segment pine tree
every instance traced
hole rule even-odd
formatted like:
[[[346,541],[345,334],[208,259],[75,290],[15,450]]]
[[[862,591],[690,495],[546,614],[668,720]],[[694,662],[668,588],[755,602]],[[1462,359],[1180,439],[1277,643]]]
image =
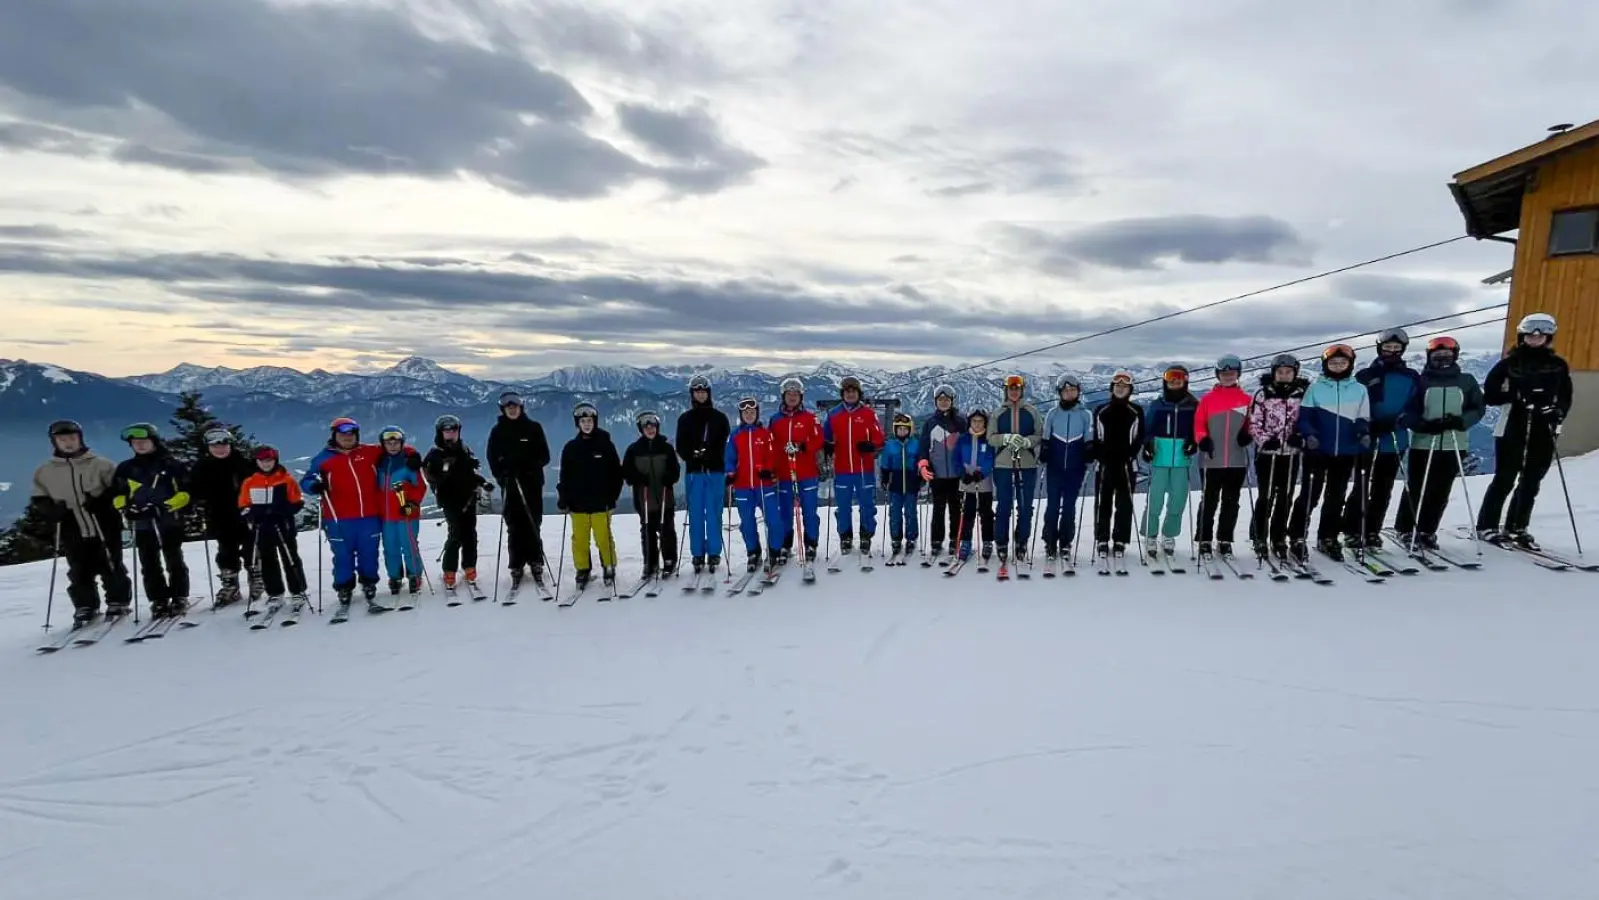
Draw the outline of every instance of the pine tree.
[[[31,503],[22,516],[10,526],[0,531],[0,565],[8,565],[49,559],[53,553],[55,532],[53,525],[48,522],[36,506]]]

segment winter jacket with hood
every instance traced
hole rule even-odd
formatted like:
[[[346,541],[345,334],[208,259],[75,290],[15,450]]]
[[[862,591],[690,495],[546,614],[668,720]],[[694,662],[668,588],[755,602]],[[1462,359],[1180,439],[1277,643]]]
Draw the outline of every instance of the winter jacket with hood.
[[[777,474],[779,482],[787,482],[797,478],[801,481],[812,480],[819,478],[817,458],[823,443],[822,427],[813,412],[802,406],[795,409],[780,408],[771,418],[768,427],[773,437],[774,447],[781,457],[777,461]],[[792,457],[792,467],[785,449],[789,443],[796,444],[798,452]]]
[[[1195,439],[1195,424],[1199,402],[1186,387],[1174,392],[1168,388],[1163,388],[1161,396],[1150,402],[1145,411],[1146,436],[1153,452],[1152,463],[1156,467],[1183,468],[1190,465],[1189,451]]]
[[[758,420],[753,423],[740,423],[727,443],[724,461],[725,471],[733,476],[732,485],[735,490],[775,489],[777,454],[774,450],[771,432]],[[761,473],[769,473],[771,477],[766,477]]]
[[[1400,423],[1412,431],[1411,449],[1451,452],[1469,450],[1469,430],[1482,419],[1486,408],[1485,396],[1474,376],[1463,372],[1454,361],[1440,366],[1430,361],[1421,371],[1421,389],[1413,398]]]
[[[1045,415],[1040,453],[1048,477],[1069,479],[1073,477],[1081,478],[1086,469],[1089,454],[1088,445],[1094,440],[1094,414],[1080,399],[1068,404],[1058,403]]]
[[[378,484],[376,464],[384,452],[381,446],[373,444],[358,444],[349,451],[340,450],[331,437],[326,447],[313,458],[300,482],[302,491],[316,494],[319,477],[323,485],[321,514],[325,523],[365,518],[381,518],[384,508],[384,498]]]
[[[403,521],[420,519],[422,502],[426,495],[427,487],[422,474],[423,459],[413,446],[405,445],[399,453],[389,453],[385,451],[376,463],[377,483],[384,496],[383,521]],[[402,499],[404,507],[409,507],[408,514],[402,507]],[[394,489],[396,484],[402,485],[399,490]]]
[[[1298,435],[1298,420],[1302,401],[1309,384],[1308,380],[1298,377],[1286,383],[1277,382],[1270,372],[1261,378],[1261,386],[1254,394],[1248,415],[1249,421],[1248,427],[1258,454],[1275,454],[1287,456],[1297,454],[1300,450],[1289,440]]]
[[[711,393],[707,390],[707,399],[704,403],[695,402],[679,416],[674,434],[678,455],[683,460],[686,473],[690,475],[702,473],[725,473],[726,443],[731,435],[731,424],[726,414],[715,408],[711,400]]]
[[[538,422],[529,417],[524,409],[520,415],[513,419],[502,413],[488,435],[485,453],[492,477],[502,485],[514,477],[528,492],[537,494],[544,485],[544,470],[551,462],[551,453],[544,430]],[[537,503],[536,497],[529,496],[529,502]]]
[[[995,447],[986,440],[986,436],[976,436],[968,433],[960,436],[952,450],[952,460],[962,477],[970,473],[977,473],[983,476],[981,481],[975,484],[962,483],[961,488],[966,491],[993,492],[995,488],[993,477],[996,461]]]
[[[824,440],[834,448],[834,475],[856,475],[873,473],[873,458],[881,449],[885,437],[875,411],[863,402],[852,406],[841,402],[830,411],[824,424],[823,432]],[[856,446],[862,442],[870,442],[874,448],[871,452],[863,452]]]
[[[1510,433],[1524,434],[1530,428],[1548,430],[1560,425],[1569,414],[1573,398],[1573,385],[1568,363],[1549,347],[1535,348],[1518,343],[1485,376],[1483,388],[1486,404],[1504,407],[1495,427],[1495,437]]]
[[[993,426],[986,437],[996,450],[995,467],[999,469],[1019,468],[1024,469],[1036,468],[1039,464],[1040,445],[1042,441],[1042,417],[1031,403],[1022,402],[1014,406],[1009,403],[1002,404],[995,412]],[[1013,453],[1009,445],[1012,434],[1023,436],[1026,440],[1024,446]]]
[[[1420,375],[1400,357],[1379,357],[1356,374],[1355,379],[1367,387],[1370,410],[1370,431],[1376,439],[1378,452],[1390,454],[1404,452],[1409,445],[1409,434],[1397,424],[1401,416],[1420,386]]]
[[[913,494],[919,492],[922,484],[917,465],[920,450],[918,438],[913,433],[903,439],[893,435],[886,440],[878,461],[880,483],[891,493],[902,494]]]
[[[1251,401],[1250,395],[1237,384],[1230,386],[1218,385],[1206,392],[1199,402],[1195,417],[1194,432],[1196,443],[1203,443],[1208,437],[1213,445],[1211,454],[1200,453],[1200,467],[1210,469],[1232,469],[1247,468],[1249,457],[1247,449],[1238,442],[1239,435],[1247,431]]]
[[[258,529],[292,527],[293,521],[304,505],[302,493],[291,474],[279,464],[275,464],[268,473],[257,470],[243,482],[235,501],[235,516],[241,511],[249,512],[249,522]]]
[[[1297,429],[1304,439],[1306,452],[1327,456],[1358,456],[1368,451],[1370,415],[1369,396],[1366,387],[1354,379],[1351,373],[1340,378],[1324,373],[1311,384],[1300,404]]]
[[[63,539],[69,541],[82,538],[101,539],[107,534],[120,535],[121,527],[111,503],[111,490],[117,466],[109,460],[96,454],[85,446],[73,456],[63,456],[58,452],[35,470],[33,477],[31,502],[38,506],[58,507],[64,504],[68,513],[63,524]]]
[[[447,442],[441,433],[436,432],[433,446],[423,460],[423,474],[439,505],[446,510],[457,511],[472,508],[479,488],[487,483],[480,470],[480,462],[465,441]]]
[[[567,442],[563,450],[557,486],[557,498],[565,511],[573,513],[602,513],[615,509],[623,484],[621,461],[611,437],[607,431],[597,426],[589,435],[579,434]]]
[[[207,521],[213,531],[239,517],[237,503],[243,482],[258,472],[257,464],[235,445],[228,456],[220,458],[211,455],[208,450],[196,460],[190,469],[188,483],[192,499],[201,504]]]
[[[152,453],[137,454],[119,464],[116,469],[111,490],[113,507],[127,515],[137,531],[159,528],[166,530],[180,527],[179,514],[190,503],[186,466],[171,457],[164,444],[156,439]]]
[[[961,471],[952,458],[953,446],[968,430],[967,420],[952,407],[946,412],[935,412],[923,423],[919,437],[919,461],[927,461],[934,478],[943,479],[960,477]]]
[[[1094,457],[1103,465],[1126,465],[1135,459],[1145,441],[1145,427],[1146,413],[1141,405],[1133,401],[1112,398],[1099,406],[1094,413]]]
[[[667,439],[658,433],[654,438],[641,436],[626,449],[622,462],[622,474],[625,482],[633,487],[634,505],[641,513],[645,508],[645,495],[649,496],[652,513],[663,508],[675,508],[673,487],[679,481],[681,469],[675,449]]]

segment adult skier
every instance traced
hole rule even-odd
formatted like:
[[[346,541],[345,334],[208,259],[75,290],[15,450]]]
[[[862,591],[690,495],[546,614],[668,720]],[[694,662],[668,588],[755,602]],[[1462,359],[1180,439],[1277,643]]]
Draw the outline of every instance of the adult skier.
[[[551,462],[551,453],[543,427],[527,415],[522,398],[514,392],[507,391],[498,400],[500,416],[488,435],[485,451],[491,474],[502,492],[502,518],[506,534],[508,563],[513,592],[519,589],[525,568],[530,571],[535,584],[543,588],[546,556],[542,541],[544,470]]]
[[[338,615],[347,615],[358,581],[370,611],[379,612],[388,609],[375,601],[379,576],[378,560],[385,490],[379,487],[376,465],[384,450],[379,445],[360,443],[360,424],[351,418],[341,416],[330,423],[330,435],[325,448],[312,458],[300,483],[301,491],[321,498],[320,517],[332,553],[333,583],[339,603]]]
[[[929,528],[929,556],[934,560],[941,554],[947,529],[952,541],[958,540],[957,532],[961,507],[962,472],[954,463],[952,457],[953,447],[968,430],[967,419],[956,410],[956,390],[948,384],[938,384],[934,390],[934,411],[923,424],[919,438],[918,469],[923,480],[928,483],[932,505]]]
[[[1369,394],[1366,387],[1352,377],[1356,355],[1353,348],[1345,344],[1333,344],[1322,352],[1322,374],[1308,388],[1300,404],[1297,427],[1303,441],[1303,500],[1306,505],[1305,527],[1308,531],[1308,512],[1321,503],[1317,532],[1317,548],[1333,560],[1345,559],[1338,539],[1356,462],[1371,449]],[[1289,550],[1296,561],[1304,563],[1309,559],[1304,530],[1294,532]]]
[[[660,432],[661,417],[654,411],[643,411],[634,419],[640,437],[626,449],[622,462],[623,479],[633,488],[633,506],[639,517],[644,579],[675,574],[678,562],[678,551],[675,527],[675,486],[680,477],[681,470],[675,449]]]
[[[1304,440],[1298,429],[1300,407],[1310,382],[1300,376],[1300,361],[1292,354],[1280,354],[1271,361],[1271,368],[1261,379],[1261,386],[1253,395],[1248,415],[1248,432],[1256,448],[1255,469],[1259,491],[1250,524],[1250,537],[1256,557],[1264,558],[1269,555],[1286,562],[1290,549],[1290,535],[1303,535],[1308,517],[1309,496],[1303,492],[1295,499],[1296,476]]]
[[[1097,557],[1122,556],[1132,536],[1134,464],[1144,444],[1146,413],[1142,406],[1132,400],[1134,377],[1123,369],[1113,375],[1109,387],[1109,398],[1094,411],[1094,438],[1088,453],[1089,460],[1098,462],[1095,501],[1095,540]]]
[[[759,521],[762,516],[765,520],[768,554],[766,568],[769,573],[773,569],[782,546],[786,523],[780,513],[774,467],[777,461],[771,434],[760,420],[759,401],[753,397],[744,397],[737,402],[740,422],[732,434],[725,451],[726,484],[731,488],[740,519],[740,532],[744,540],[747,557],[747,570],[753,572],[760,568],[762,560]]]
[[[406,443],[407,435],[399,426],[391,425],[381,428],[379,437],[383,452],[376,464],[378,483],[383,492],[382,515],[382,551],[387,570],[390,594],[398,595],[403,584],[411,595],[419,593],[422,584],[423,566],[418,544],[421,507],[427,488],[422,473],[422,458],[416,449]]]
[[[997,412],[989,440],[996,450],[995,476],[997,551],[1002,563],[1007,560],[1020,561],[1024,558],[1030,533],[1039,462],[1039,448],[1042,438],[1042,418],[1035,407],[1024,400],[1026,381],[1024,375],[1014,374],[1006,377],[1004,384],[1005,401]],[[1014,532],[1011,526],[1013,510],[1015,515]],[[1014,552],[1009,547],[1013,538]]]
[[[712,405],[711,383],[706,376],[696,375],[689,382],[690,407],[678,417],[675,434],[678,455],[684,464],[689,548],[693,570],[697,575],[708,568],[713,571],[720,565],[723,548],[722,530],[725,489],[725,462],[726,444],[731,431],[728,417]]]
[[[1395,529],[1405,546],[1437,550],[1436,534],[1457,477],[1463,474],[1463,454],[1469,451],[1469,430],[1481,420],[1486,410],[1485,395],[1475,378],[1458,367],[1459,345],[1453,337],[1439,336],[1428,341],[1426,363],[1421,372],[1421,387],[1404,414],[1403,422],[1411,429],[1412,439],[1407,461],[1406,488],[1396,519]]]
[[[1081,401],[1081,382],[1071,374],[1063,374],[1056,381],[1057,404],[1045,415],[1039,458],[1044,469],[1045,509],[1041,535],[1045,545],[1046,560],[1054,561],[1058,555],[1070,556],[1076,530],[1076,507],[1089,462],[1094,432],[1094,414]]]
[[[1147,438],[1142,447],[1143,459],[1151,465],[1143,533],[1147,540],[1147,552],[1152,558],[1160,554],[1170,557],[1175,549],[1176,538],[1181,532],[1184,512],[1189,498],[1192,460],[1198,449],[1194,431],[1199,401],[1188,389],[1190,373],[1185,366],[1173,364],[1164,371],[1162,394],[1148,405],[1145,412]]]
[[[277,450],[269,445],[256,447],[252,464],[255,470],[242,484],[234,503],[240,518],[252,534],[253,559],[259,561],[260,577],[267,600],[268,613],[275,613],[283,605],[285,590],[291,595],[291,614],[299,614],[307,601],[308,584],[299,551],[295,518],[304,506],[302,493],[291,475],[281,466]]]
[[[477,513],[479,496],[495,487],[481,473],[479,460],[462,438],[462,422],[457,416],[446,414],[435,419],[434,445],[423,459],[423,476],[444,516],[447,532],[442,555],[442,580],[446,591],[455,590],[459,571],[475,596],[478,592],[476,568],[478,557]]]
[[[152,616],[158,618],[182,616],[189,605],[190,576],[183,554],[184,529],[179,514],[189,504],[185,466],[170,456],[155,426],[148,423],[137,423],[122,430],[121,436],[135,455],[117,466],[112,487],[112,505],[127,518],[134,532],[134,543]]]
[[[911,416],[899,411],[892,418],[892,436],[888,437],[878,458],[880,485],[887,495],[892,561],[903,562],[903,555],[907,555],[919,542],[919,523],[917,501],[922,485],[916,462],[920,451],[918,438],[914,436],[915,424]]]
[[[798,378],[789,377],[780,384],[781,404],[768,423],[775,447],[782,455],[775,461],[778,484],[779,513],[785,523],[785,541],[779,564],[787,564],[794,541],[794,505],[798,497],[803,530],[803,545],[806,561],[815,562],[820,529],[818,506],[819,474],[817,455],[823,444],[822,428],[814,413],[804,406],[804,385]]]
[[[1381,333],[1377,340],[1377,358],[1356,374],[1356,380],[1366,386],[1370,402],[1373,445],[1370,452],[1359,457],[1354,488],[1345,504],[1343,529],[1347,546],[1377,551],[1382,549],[1382,530],[1402,461],[1410,442],[1409,432],[1398,423],[1420,386],[1420,376],[1403,359],[1410,339],[1402,328],[1392,328]]]
[[[558,509],[570,515],[575,582],[581,591],[591,580],[590,541],[598,547],[604,586],[615,585],[617,556],[611,529],[611,513],[615,509],[623,484],[621,461],[609,433],[598,425],[598,409],[588,402],[580,402],[574,407],[573,416],[578,433],[563,447],[557,489]]]
[[[1233,542],[1241,495],[1248,473],[1248,447],[1252,440],[1248,427],[1251,396],[1239,386],[1243,363],[1236,355],[1228,354],[1218,359],[1214,370],[1217,383],[1199,401],[1195,421],[1195,434],[1202,476],[1202,498],[1198,513],[1198,552],[1202,558],[1215,554],[1225,558],[1233,557]]]
[[[225,426],[215,424],[207,427],[203,434],[207,451],[194,462],[189,471],[189,489],[192,499],[200,504],[208,537],[214,542],[219,587],[214,600],[216,607],[227,606],[240,598],[240,573],[253,567],[253,546],[250,530],[239,514],[238,498],[243,482],[257,472],[256,463],[234,446],[233,436]],[[253,597],[259,595],[263,588],[253,573],[249,583]]]
[[[47,429],[52,447],[52,457],[38,467],[33,474],[30,503],[44,520],[52,524],[67,561],[68,594],[74,606],[74,628],[87,626],[101,611],[100,585],[104,586],[106,615],[123,616],[130,610],[131,584],[121,556],[122,530],[120,518],[111,506],[112,487],[117,465],[95,453],[84,443],[81,425],[71,420],[56,420]]]
[[[1476,527],[1482,540],[1499,543],[1507,541],[1524,548],[1536,550],[1539,546],[1527,529],[1541,483],[1554,459],[1556,439],[1573,402],[1573,386],[1568,363],[1553,350],[1557,321],[1546,313],[1533,313],[1518,323],[1516,345],[1486,374],[1484,390],[1486,403],[1501,406],[1501,414],[1495,426],[1495,474],[1483,497]],[[1510,509],[1500,518],[1508,497]]]
[[[980,521],[982,528],[981,560],[985,566],[993,554],[996,531],[993,505],[996,450],[987,439],[988,412],[978,407],[967,413],[968,432],[956,442],[951,452],[952,462],[960,473],[961,508],[960,519],[954,540],[958,541],[957,560],[964,561],[971,557],[976,526]]]
[[[876,527],[875,472],[873,458],[881,449],[884,437],[880,423],[874,410],[864,402],[861,382],[854,376],[846,376],[840,383],[840,403],[827,416],[823,429],[823,453],[833,458],[835,513],[841,555],[849,555],[854,545],[855,530],[852,507],[858,504],[860,511],[860,554],[868,556]]]

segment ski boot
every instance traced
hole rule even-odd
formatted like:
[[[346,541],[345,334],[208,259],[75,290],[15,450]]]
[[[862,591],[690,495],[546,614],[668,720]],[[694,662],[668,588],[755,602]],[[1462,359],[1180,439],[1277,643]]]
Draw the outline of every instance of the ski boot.
[[[602,582],[605,587],[614,587],[616,580],[616,570],[614,566],[602,566]]]
[[[387,611],[389,608],[384,606],[377,601],[377,585],[375,583],[361,585],[364,598],[367,603],[369,612],[380,612]]]
[[[299,615],[305,608],[308,604],[308,597],[307,592],[297,592],[292,594],[290,600],[290,611],[291,615]]]
[[[407,588],[409,594],[414,595],[419,594],[422,584],[422,579],[420,575],[409,576]]]
[[[529,566],[532,581],[538,588],[543,589],[545,585],[543,568],[537,565]],[[476,591],[475,576],[475,570],[469,570],[468,580],[472,582]]]
[[[928,554],[928,558],[933,561],[937,561],[942,553],[943,547],[941,542],[933,542],[929,544]]]
[[[668,578],[677,574],[679,564],[679,560],[675,558],[663,558],[660,571],[662,578]]]
[[[1324,538],[1317,541],[1317,550],[1332,559],[1341,562],[1344,560],[1343,545],[1337,538]]]
[[[86,607],[79,607],[75,609],[73,616],[73,629],[75,630],[83,628],[93,622],[99,613],[98,608]]]
[[[1485,543],[1489,543],[1497,545],[1502,545],[1509,542],[1509,535],[1496,528],[1485,528],[1477,530],[1475,535],[1477,539]]]
[[[1045,549],[1045,557],[1047,561],[1054,561],[1057,557],[1057,548],[1055,544],[1051,542],[1046,542]]]
[[[1289,552],[1293,562],[1302,565],[1308,563],[1308,547],[1307,542],[1301,539],[1295,539],[1290,543]]]
[[[1111,555],[1111,546],[1109,542],[1100,541],[1095,544],[1094,554],[1096,559],[1108,557]]]
[[[746,572],[753,573],[759,569],[761,561],[761,554],[758,549],[749,553],[746,565]]]
[[[336,588],[337,609],[335,613],[335,617],[347,618],[349,613],[353,598],[353,588],[346,587],[344,588]]]
[[[705,557],[701,556],[694,556],[691,561],[692,571],[697,575],[701,574],[705,568]]]
[[[252,603],[262,600],[265,595],[265,587],[264,582],[258,571],[251,571],[248,578],[249,592],[249,598]]]
[[[1521,549],[1534,552],[1543,550],[1541,546],[1527,530],[1516,530],[1507,535],[1508,542]]]
[[[153,619],[158,619],[167,618],[170,614],[170,609],[168,601],[162,600],[151,600],[149,607],[150,614]]]
[[[839,538],[840,556],[847,556],[852,552],[853,546],[853,533],[840,533]]]
[[[708,570],[714,573],[720,566],[722,562],[722,557],[719,555],[710,555],[707,559]]]
[[[776,551],[774,562],[774,567],[787,566],[791,559],[791,551],[788,547]]]
[[[592,570],[587,568],[576,570],[574,576],[575,586],[580,590],[584,590],[592,578]]]
[[[805,544],[806,561],[812,563],[816,562],[818,555],[818,545],[813,541],[807,541]]]
[[[1279,562],[1287,562],[1289,554],[1289,547],[1287,543],[1279,542],[1271,544],[1271,555],[1276,558]]]
[[[1176,538],[1166,537],[1161,539],[1160,546],[1162,554],[1169,558],[1175,555],[1176,547]]]
[[[519,568],[511,573],[510,578],[511,582],[510,591],[514,593],[520,590],[525,573],[522,569]]]
[[[656,564],[647,561],[644,565],[641,574],[641,578],[646,581],[659,577],[659,570]]]
[[[1214,549],[1211,541],[1200,541],[1197,545],[1197,552],[1200,558],[1206,559],[1211,558],[1214,554]]]
[[[388,581],[388,587],[391,595],[398,595],[402,589],[403,579],[399,578],[390,578]]]
[[[994,553],[994,543],[986,541],[982,545],[981,559],[984,566],[988,565]]]
[[[963,562],[970,558],[972,550],[972,545],[970,541],[961,541],[956,556],[957,560]]]
[[[1224,560],[1231,560],[1234,556],[1234,549],[1232,541],[1221,541],[1216,543],[1216,554]]]
[[[871,547],[873,536],[872,534],[863,534],[860,543],[860,549],[859,551],[862,556],[871,556]]]
[[[1024,541],[1018,540],[1015,547],[1014,554],[1012,558],[1013,563],[1019,564],[1025,561],[1026,555]]]
[[[995,545],[995,554],[1000,564],[1005,565],[1009,557],[1009,549],[1008,545],[1002,544]]]
[[[191,604],[187,596],[175,597],[168,601],[168,617],[181,617],[187,614]]]
[[[1257,558],[1265,558],[1269,555],[1272,555],[1272,549],[1266,541],[1257,540],[1253,542],[1252,547],[1254,553]]]
[[[221,586],[217,592],[214,604],[219,608],[227,606],[238,601],[241,596],[237,571],[223,570],[218,573]]]
[[[1433,552],[1439,548],[1437,535],[1433,533],[1416,533],[1416,547]]]
[[[1374,532],[1364,535],[1363,542],[1363,549],[1367,552],[1381,552],[1384,548],[1383,539],[1380,532]]]
[[[273,595],[268,597],[266,607],[267,613],[271,615],[276,613],[281,609],[284,604],[284,597],[281,595]]]
[[[1359,550],[1364,548],[1365,544],[1365,538],[1361,535],[1350,534],[1343,536],[1342,545],[1345,549],[1354,550]]]
[[[108,618],[124,616],[128,615],[131,609],[130,604],[124,601],[111,602],[106,605],[105,613]]]
[[[441,574],[442,584],[447,592],[453,592],[457,586],[457,573],[453,571],[446,571]]]

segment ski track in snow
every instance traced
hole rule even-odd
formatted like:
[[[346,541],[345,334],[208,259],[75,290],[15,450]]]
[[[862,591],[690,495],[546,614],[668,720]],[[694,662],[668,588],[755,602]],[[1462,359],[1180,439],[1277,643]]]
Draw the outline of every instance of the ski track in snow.
[[[1489,548],[1483,573],[1426,573],[1369,586],[1325,562],[1338,587],[1149,575],[996,582],[969,569],[953,580],[917,566],[827,575],[807,587],[794,572],[759,597],[685,596],[670,581],[660,596],[559,609],[528,594],[515,608],[473,602],[452,610],[424,590],[416,611],[364,614],[334,629],[312,612],[295,628],[251,632],[234,611],[195,614],[202,627],[139,646],[117,640],[35,657],[49,563],[0,569],[0,884],[38,898],[121,896],[434,900],[441,897],[858,898],[1297,898],[1588,898],[1599,879],[1599,654],[1599,575],[1547,572]],[[1566,462],[1585,528],[1598,524],[1599,458]],[[1545,488],[1538,533],[1565,545],[1558,488]],[[617,518],[622,584],[639,568],[634,522]],[[483,518],[481,561],[489,578],[496,521]],[[444,531],[425,523],[421,547],[433,567]],[[205,579],[201,544],[187,548],[196,585]],[[316,535],[301,544],[314,579]],[[68,615],[62,573],[55,615]],[[1465,521],[1458,490],[1451,522]]]

